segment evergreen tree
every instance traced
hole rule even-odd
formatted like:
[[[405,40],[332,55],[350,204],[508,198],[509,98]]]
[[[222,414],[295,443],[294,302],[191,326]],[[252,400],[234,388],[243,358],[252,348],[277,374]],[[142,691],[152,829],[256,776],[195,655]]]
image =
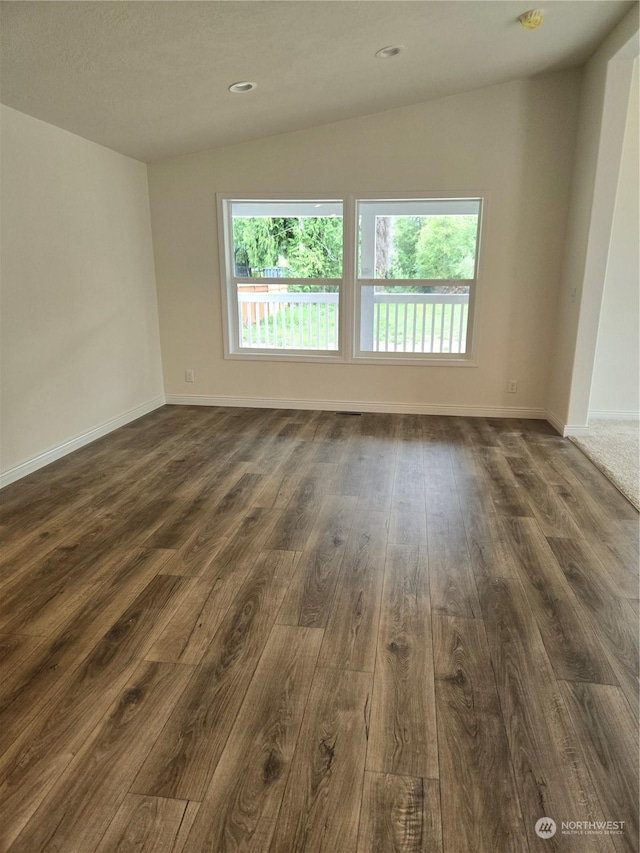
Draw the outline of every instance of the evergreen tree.
[[[236,264],[242,264],[256,270],[277,265],[280,255],[291,240],[298,220],[289,218],[243,217],[233,217],[233,230],[234,248]]]
[[[291,217],[287,218],[265,217],[233,217],[234,248],[236,267],[246,266],[256,273],[266,267],[276,267],[283,258],[288,277],[309,278],[342,278],[342,217]]]
[[[341,217],[302,217],[297,220],[297,227],[293,232],[283,253],[292,277],[309,278],[342,278],[342,268],[343,223]]]

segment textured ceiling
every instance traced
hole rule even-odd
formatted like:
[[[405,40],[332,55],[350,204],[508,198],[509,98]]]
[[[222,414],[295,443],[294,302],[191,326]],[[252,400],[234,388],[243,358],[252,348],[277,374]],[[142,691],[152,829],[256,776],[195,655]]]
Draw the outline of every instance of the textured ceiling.
[[[518,14],[534,6],[533,0],[494,2],[370,0],[319,2],[312,0],[226,2],[2,2],[1,81],[0,99],[5,104],[141,160],[148,161],[367,114],[584,62],[633,3],[614,0],[546,0],[543,28],[527,32],[516,21]],[[406,44],[406,51],[396,59],[375,60],[374,52],[385,45]],[[246,95],[230,95],[228,85],[239,80],[257,81],[257,91]]]

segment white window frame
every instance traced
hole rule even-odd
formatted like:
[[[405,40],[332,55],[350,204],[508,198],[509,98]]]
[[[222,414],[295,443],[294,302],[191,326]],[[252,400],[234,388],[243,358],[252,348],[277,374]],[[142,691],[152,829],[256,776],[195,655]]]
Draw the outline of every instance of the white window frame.
[[[484,191],[450,193],[360,193],[356,195],[307,193],[303,194],[255,194],[217,193],[218,232],[224,352],[225,359],[244,360],[344,363],[362,364],[467,367],[478,367],[477,352],[478,348],[477,319],[482,291],[480,281],[486,228],[488,193]],[[247,202],[266,203],[271,201],[324,203],[331,202],[343,204],[343,279],[277,279],[283,282],[318,285],[339,284],[338,350],[303,350],[251,347],[240,347],[237,290],[237,283],[265,284],[265,278],[236,277],[230,212],[232,202]],[[470,280],[413,279],[409,280],[368,279],[358,277],[358,202],[388,202],[435,201],[472,200],[479,202],[479,209],[474,278]],[[363,286],[379,285],[384,282],[391,285],[428,286],[459,285],[469,286],[469,299],[466,347],[465,353],[381,353],[360,350],[361,291]]]
[[[307,194],[272,194],[259,195],[217,194],[219,243],[223,316],[224,356],[228,359],[270,361],[345,362],[345,340],[347,336],[348,322],[345,307],[350,301],[347,296],[344,250],[345,246],[346,200],[339,195]],[[265,203],[273,202],[340,203],[343,208],[343,275],[341,279],[291,278],[273,279],[271,283],[276,282],[319,286],[328,285],[338,285],[338,348],[334,350],[284,349],[240,346],[237,289],[238,284],[265,284],[270,279],[250,277],[236,277],[235,272],[231,211],[233,202],[240,203],[246,202]]]
[[[414,202],[477,201],[479,205],[474,274],[473,279],[446,280],[442,279],[380,279],[359,277],[359,257],[353,259],[352,273],[354,306],[352,335],[354,363],[381,364],[394,364],[456,366],[477,367],[475,324],[477,312],[482,237],[487,193],[457,193],[435,194],[418,193],[402,194],[359,194],[355,200],[353,212],[353,246],[358,247],[359,203],[379,202],[390,207],[395,204],[404,205]],[[361,334],[362,288],[384,285],[392,286],[469,286],[469,296],[465,351],[461,353],[426,353],[422,354],[398,352],[381,353],[360,349]],[[399,207],[397,212],[401,215],[407,211]]]

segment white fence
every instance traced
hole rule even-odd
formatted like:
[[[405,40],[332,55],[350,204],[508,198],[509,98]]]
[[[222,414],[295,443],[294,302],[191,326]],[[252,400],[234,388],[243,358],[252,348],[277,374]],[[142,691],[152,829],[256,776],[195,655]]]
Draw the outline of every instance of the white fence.
[[[240,327],[240,338],[244,346],[267,348],[334,350],[338,349],[338,293],[280,292],[238,292]]]
[[[460,353],[466,351],[469,294],[409,293],[402,294],[374,293],[368,288],[362,288],[360,349],[364,352],[433,353]],[[238,292],[240,337],[244,347],[318,350],[337,350],[339,293],[279,292]]]
[[[361,304],[361,351],[368,352],[442,353],[458,353],[466,351],[469,294],[415,293],[401,294],[375,293],[372,300],[363,293]]]

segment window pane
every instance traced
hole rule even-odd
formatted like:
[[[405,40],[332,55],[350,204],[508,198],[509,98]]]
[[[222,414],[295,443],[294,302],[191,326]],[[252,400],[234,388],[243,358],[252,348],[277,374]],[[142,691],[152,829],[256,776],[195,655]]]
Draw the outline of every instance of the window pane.
[[[467,332],[470,287],[466,285],[437,287],[380,285],[361,287],[360,351],[365,352],[388,353],[465,353]]]
[[[240,348],[299,350],[338,350],[339,293],[337,285],[316,286],[302,283],[268,283],[261,284],[238,284],[237,289]]]
[[[342,278],[343,220],[342,203],[333,201],[275,202],[232,202],[231,204],[235,277],[276,278]]]
[[[460,200],[365,201],[359,202],[359,274],[361,278],[392,279],[444,279],[469,280],[475,278],[475,268],[480,201],[476,199]]]

